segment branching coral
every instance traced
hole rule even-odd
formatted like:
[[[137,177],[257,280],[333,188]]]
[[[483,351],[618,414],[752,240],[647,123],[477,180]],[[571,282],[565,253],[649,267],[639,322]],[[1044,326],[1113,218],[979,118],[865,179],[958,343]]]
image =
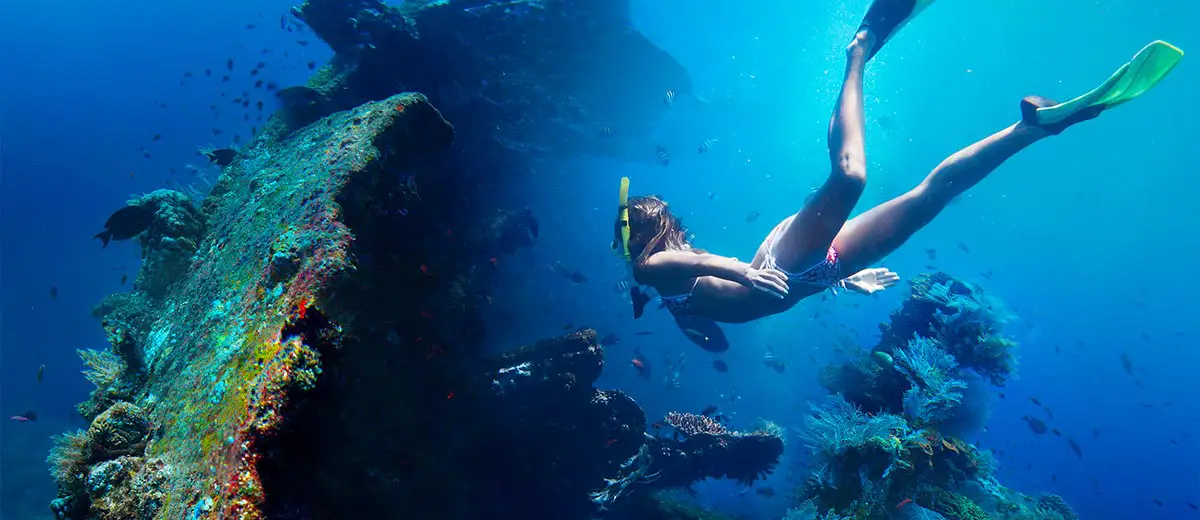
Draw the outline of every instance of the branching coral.
[[[903,418],[892,414],[867,415],[839,395],[829,396],[824,406],[811,405],[811,413],[805,420],[805,428],[801,435],[806,444],[822,462],[827,462],[851,450],[865,447],[875,439],[889,439],[907,436],[910,430]]]
[[[783,520],[851,520],[853,516],[842,516],[831,510],[821,513],[814,501],[810,499],[797,506],[788,510]]]
[[[649,473],[653,460],[649,453],[649,444],[643,444],[637,453],[621,465],[618,477],[610,479],[605,479],[605,486],[600,490],[590,494],[590,498],[600,511],[604,511],[636,484],[652,482],[659,477],[659,472]]]
[[[910,341],[906,348],[894,352],[895,367],[911,381],[912,386],[905,395],[905,404],[906,414],[923,422],[937,424],[953,417],[957,408],[962,401],[966,383],[954,377],[958,364],[954,358],[943,350],[938,342],[925,338],[919,337]]]
[[[83,373],[86,379],[96,386],[87,400],[80,403],[76,407],[77,411],[86,419],[93,420],[98,414],[118,401],[130,399],[133,389],[132,382],[126,375],[128,370],[123,360],[111,351],[107,350],[77,350],[85,366]]]
[[[688,413],[674,412],[669,412],[664,419],[665,423],[673,428],[681,434],[688,437],[702,434],[719,435],[729,433],[724,426],[710,417]]]
[[[80,350],[76,350],[82,359],[85,366],[83,373],[86,379],[94,385],[99,390],[105,390],[116,385],[125,367],[120,358],[108,350]]]
[[[47,460],[52,477],[63,487],[81,484],[87,464],[91,457],[91,440],[85,431],[81,429],[75,431],[54,436],[52,440],[54,444],[49,453]]]
[[[985,511],[967,497],[944,489],[938,489],[935,493],[932,509],[948,518],[956,520],[988,520],[988,516]]]
[[[943,283],[932,282],[921,285],[924,290],[914,289],[913,295],[915,299],[933,304],[936,308],[934,312],[933,335],[962,366],[971,368],[997,386],[1002,386],[1015,372],[1018,363],[1013,352],[1018,344],[1000,334],[1000,328],[1014,317],[999,300],[983,292],[981,288],[951,280]]]

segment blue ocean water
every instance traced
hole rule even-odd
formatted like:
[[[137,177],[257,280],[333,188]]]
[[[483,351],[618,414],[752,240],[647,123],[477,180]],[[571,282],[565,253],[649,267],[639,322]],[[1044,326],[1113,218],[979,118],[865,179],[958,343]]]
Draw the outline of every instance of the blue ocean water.
[[[1191,98],[1200,74],[1187,57],[1169,79],[1143,98],[1023,151],[882,263],[908,280],[933,263],[938,269],[981,285],[1008,302],[1020,318],[1008,331],[1020,341],[1020,377],[1006,388],[979,443],[1000,453],[1000,481],[1016,489],[1060,494],[1085,518],[1190,519],[1200,492],[1200,394],[1194,386],[1198,278],[1189,262],[1200,250],[1190,193],[1200,187],[1194,123],[1200,119],[1200,104]],[[626,270],[607,250],[619,177],[630,176],[636,193],[661,193],[696,235],[697,246],[747,259],[774,224],[796,210],[828,171],[824,133],[841,78],[845,47],[868,2],[729,2],[633,1],[636,27],[687,67],[699,96],[727,108],[718,124],[697,124],[698,112],[683,107],[667,114],[651,138],[673,154],[670,167],[586,157],[545,165],[536,182],[514,189],[543,223],[540,243],[502,266],[510,280],[495,297],[517,311],[515,324],[491,326],[496,344],[513,346],[556,334],[568,323],[619,335],[600,385],[625,389],[654,416],[717,404],[742,428],[765,416],[789,428],[787,459],[768,483],[782,492],[766,498],[721,481],[697,486],[706,505],[753,518],[780,518],[789,504],[786,493],[804,477],[786,470],[804,454],[795,435],[808,401],[822,398],[815,370],[836,357],[832,346],[847,339],[873,345],[881,323],[907,293],[902,286],[874,297],[813,298],[789,312],[750,324],[725,327],[734,348],[723,357],[732,368],[726,375],[709,369],[710,355],[687,343],[661,311],[632,323],[624,297],[611,289]],[[0,137],[3,317],[0,377],[0,518],[46,518],[54,489],[43,463],[51,435],[76,426],[70,410],[89,391],[74,349],[100,347],[105,339],[89,309],[138,267],[136,245],[101,247],[91,237],[129,195],[174,185],[203,185],[183,165],[201,162],[196,146],[229,144],[232,134],[247,137],[258,111],[235,106],[229,99],[254,90],[248,70],[263,61],[262,78],[283,86],[301,83],[332,54],[317,38],[278,30],[288,1],[173,3],[134,0],[116,5],[85,2],[9,2],[0,7],[0,46],[4,59]],[[948,154],[1015,121],[1021,95],[1067,98],[1093,86],[1150,40],[1164,39],[1187,51],[1200,46],[1190,21],[1200,8],[1187,2],[1084,1],[976,3],[942,0],[902,31],[866,70],[868,187],[859,211],[906,191]],[[681,355],[688,361],[679,389],[665,390],[660,378],[640,379],[627,364],[635,346],[654,362]],[[1062,438],[1034,435],[1020,417],[1039,413],[1030,396],[1053,409],[1052,426],[1080,441],[1084,457],[1075,457]],[[588,282],[575,285],[545,267],[556,262],[587,274]],[[789,366],[783,375],[764,368],[761,358],[769,345]],[[21,424],[6,418],[36,409],[40,420]],[[1135,364],[1133,378],[1122,370],[1122,352]],[[708,138],[716,140],[703,156],[695,148]]]

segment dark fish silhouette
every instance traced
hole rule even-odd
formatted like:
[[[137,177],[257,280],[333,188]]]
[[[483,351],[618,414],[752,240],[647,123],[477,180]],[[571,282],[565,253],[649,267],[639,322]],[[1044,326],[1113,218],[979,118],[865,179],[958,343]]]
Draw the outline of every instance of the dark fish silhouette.
[[[1121,352],[1120,356],[1120,360],[1123,368],[1126,373],[1133,376],[1134,368],[1131,359],[1127,352]]]
[[[1077,457],[1082,458],[1083,454],[1082,450],[1079,444],[1071,437],[1067,437],[1067,441],[1072,451]]]
[[[38,369],[36,379],[39,384],[42,382],[44,373],[46,366],[47,365],[41,364]]]
[[[127,240],[146,230],[153,221],[155,216],[153,212],[141,206],[127,206],[112,214],[105,223],[105,229],[93,237],[102,240],[103,247],[107,247],[111,240]]]
[[[56,286],[51,286],[49,294],[51,299],[57,299],[59,292]]]
[[[727,372],[729,367],[728,367],[727,363],[722,360],[715,360],[711,363],[716,371],[723,373]]]
[[[233,161],[237,154],[236,150],[229,148],[223,148],[204,152],[200,152],[210,160],[210,163],[223,167],[230,165]]]
[[[1023,416],[1022,419],[1028,423],[1030,429],[1036,434],[1041,435],[1047,433],[1049,429],[1045,422],[1044,422],[1039,419],[1027,416]]]
[[[718,407],[710,404],[701,411],[700,415],[705,416],[711,416],[717,411]]]
[[[121,278],[120,279],[120,283],[121,285],[125,285],[127,281],[128,277],[128,274],[122,274]]]

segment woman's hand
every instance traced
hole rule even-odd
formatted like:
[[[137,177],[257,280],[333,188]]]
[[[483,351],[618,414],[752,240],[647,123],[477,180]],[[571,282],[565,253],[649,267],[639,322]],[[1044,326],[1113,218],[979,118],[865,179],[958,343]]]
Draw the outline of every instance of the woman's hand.
[[[842,280],[844,286],[849,289],[862,294],[869,295],[887,289],[899,281],[899,275],[886,268],[869,268],[858,272]]]
[[[787,275],[781,271],[774,269],[763,269],[747,268],[745,274],[747,285],[752,288],[776,298],[781,299],[785,298],[788,294],[789,290],[787,283]]]

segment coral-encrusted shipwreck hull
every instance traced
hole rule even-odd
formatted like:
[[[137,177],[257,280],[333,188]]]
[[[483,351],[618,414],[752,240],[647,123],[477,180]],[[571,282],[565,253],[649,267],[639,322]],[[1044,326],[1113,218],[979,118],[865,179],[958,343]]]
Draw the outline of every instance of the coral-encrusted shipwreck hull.
[[[604,357],[592,331],[579,332],[485,359],[486,338],[479,315],[496,272],[490,259],[534,244],[537,223],[501,197],[505,179],[530,169],[533,152],[573,153],[595,148],[593,127],[616,121],[630,137],[651,127],[662,86],[687,90],[687,79],[680,66],[629,28],[626,2],[437,2],[403,12],[378,2],[311,0],[297,11],[339,54],[313,81],[305,105],[286,108],[236,157],[198,210],[183,194],[162,190],[131,201],[155,212],[156,220],[139,238],[144,263],[132,292],[112,295],[96,308],[112,348],[84,353],[96,391],[78,408],[92,427],[61,436],[49,459],[61,493],[51,506],[59,518],[477,518],[509,514],[532,518],[586,518],[638,489],[684,486],[709,476],[752,480],[771,471],[783,448],[779,437],[731,432],[676,440],[646,437],[644,412],[626,394],[593,389]],[[554,75],[555,61],[577,52],[581,33],[611,52],[574,61]],[[597,93],[598,81],[610,81],[614,95],[636,94],[627,101]],[[443,114],[424,95],[405,90],[429,90],[449,107]],[[347,34],[350,16],[359,24]]]

